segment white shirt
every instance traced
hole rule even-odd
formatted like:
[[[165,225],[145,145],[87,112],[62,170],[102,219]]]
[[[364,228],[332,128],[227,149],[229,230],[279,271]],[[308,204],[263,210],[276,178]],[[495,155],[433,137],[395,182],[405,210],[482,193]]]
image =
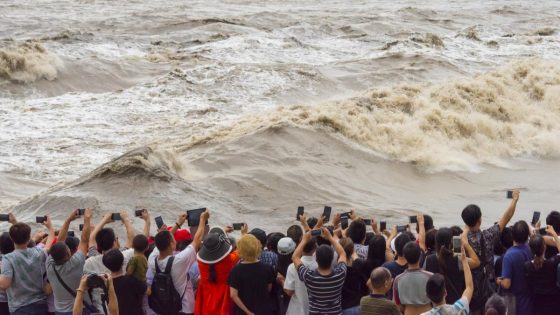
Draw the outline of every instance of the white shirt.
[[[288,266],[288,268],[284,285],[284,289],[295,291],[290,300],[286,315],[287,314],[294,315],[308,315],[309,310],[308,301],[308,296],[307,289],[304,283],[300,280],[296,269],[293,263]],[[301,260],[304,266],[314,270],[318,267],[314,256],[302,256]]]
[[[191,267],[197,260],[196,255],[196,251],[192,245],[190,245],[182,251],[174,255],[173,264],[171,268],[171,276],[175,287],[180,296],[183,296],[181,312],[188,313],[186,314],[194,313],[195,303],[195,299],[193,287],[187,276]],[[149,288],[151,286],[155,272],[155,260],[158,255],[159,257],[159,251],[156,246],[149,257],[148,261],[147,282]],[[165,269],[169,256],[162,260],[158,260],[159,269],[163,272]]]
[[[93,274],[106,273],[110,274],[111,272],[105,266],[102,261],[103,255],[97,255],[86,259],[84,266],[83,273],[86,274]],[[124,258],[122,270],[126,273],[126,268],[130,259],[134,256],[134,250],[133,248],[122,251]]]

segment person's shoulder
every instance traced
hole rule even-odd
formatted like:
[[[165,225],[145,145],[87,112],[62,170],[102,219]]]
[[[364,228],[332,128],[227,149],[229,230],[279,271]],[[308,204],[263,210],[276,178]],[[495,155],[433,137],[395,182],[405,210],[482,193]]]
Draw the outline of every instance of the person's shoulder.
[[[459,312],[456,314],[462,314],[461,311],[465,310],[469,310],[469,302],[467,298],[466,297],[462,297],[454,303],[451,307],[456,311]]]

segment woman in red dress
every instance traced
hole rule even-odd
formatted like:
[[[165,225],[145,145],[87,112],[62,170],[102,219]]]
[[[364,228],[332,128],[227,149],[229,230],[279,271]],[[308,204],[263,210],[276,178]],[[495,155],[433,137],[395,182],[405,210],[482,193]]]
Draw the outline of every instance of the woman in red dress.
[[[197,255],[200,273],[200,279],[196,294],[195,315],[219,315],[229,315],[233,313],[233,303],[230,297],[230,289],[228,283],[228,277],[234,266],[238,263],[239,257],[237,251],[232,251],[233,247],[225,232],[220,228],[213,228],[204,239],[201,249]]]

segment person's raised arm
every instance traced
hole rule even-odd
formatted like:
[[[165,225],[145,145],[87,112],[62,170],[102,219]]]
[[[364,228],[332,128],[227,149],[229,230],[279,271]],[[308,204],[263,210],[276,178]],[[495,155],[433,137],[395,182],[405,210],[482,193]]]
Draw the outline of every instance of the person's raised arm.
[[[466,287],[463,293],[463,297],[467,299],[467,303],[470,303],[473,294],[474,288],[473,280],[471,271],[464,246],[462,246],[461,253],[461,262],[463,267],[465,282]]]
[[[145,236],[149,239],[150,237],[150,232],[151,224],[149,212],[147,209],[143,209],[142,216],[143,221],[144,219],[144,227],[143,232]]]
[[[305,214],[305,213],[300,216],[300,222],[302,227],[304,231],[304,233],[309,231],[311,230],[307,222],[307,218]]]
[[[341,262],[346,264],[347,260],[347,257],[345,252],[343,248],[340,244],[337,239],[334,238],[326,228],[322,228],[322,237],[330,241],[331,244],[336,252],[338,256],[338,260],[339,264]]]
[[[79,246],[78,251],[80,251],[85,255],[87,255],[91,230],[91,220],[93,213],[93,209],[89,208],[85,209],[83,220],[84,219],[82,234],[81,234]]]
[[[78,212],[78,210],[73,210],[66,219],[63,224],[59,231],[57,239],[57,242],[63,242],[66,240],[69,228],[70,223],[79,217]]]
[[[426,252],[427,248],[425,243],[426,237],[425,224],[424,215],[422,214],[418,214],[417,217],[417,221],[419,232],[419,237],[418,235],[419,241],[419,245],[421,249],[425,252]]]
[[[203,237],[204,237],[205,229],[207,221],[209,218],[210,214],[208,209],[207,209],[201,214],[198,228],[193,239],[192,245],[197,253],[201,245]]]
[[[310,232],[307,232],[303,234],[302,240],[297,247],[292,256],[292,262],[293,262],[296,269],[297,270],[302,263],[301,258],[303,255],[303,250],[306,244],[310,241],[312,237]]]
[[[560,253],[560,240],[556,232],[553,227],[554,226],[548,225],[546,230],[549,235],[551,235],[558,250]]]
[[[55,238],[55,232],[53,227],[52,224],[50,216],[47,216],[47,220],[43,223],[47,228],[49,233],[47,238],[46,243],[43,249],[44,251],[48,253],[53,244],[52,244]]]
[[[186,213],[182,213],[182,214],[178,216],[176,223],[174,225],[171,230],[171,234],[174,235],[177,231],[177,230],[181,228],[181,226],[185,223],[187,218],[187,214]]]
[[[106,213],[101,220],[95,227],[93,231],[92,231],[90,235],[89,246],[91,247],[95,247],[96,243],[95,239],[98,232],[102,229],[103,229],[105,225],[111,222],[113,222],[111,216],[112,218],[112,213]]]
[[[514,190],[512,196],[512,200],[510,205],[501,218],[498,223],[500,231],[500,232],[503,231],[506,226],[509,222],[513,216],[515,212],[517,203],[519,199],[520,194],[519,190]]]
[[[13,225],[17,223],[17,220],[14,214],[13,213],[9,213],[8,218],[8,222]]]
[[[135,236],[135,232],[129,217],[129,215],[127,211],[121,211],[120,213],[121,219],[125,227],[127,236],[126,248],[130,249],[131,248],[133,247],[133,240]]]
[[[85,293],[88,289],[87,284],[88,275],[83,275],[80,282],[78,289],[76,291],[76,295],[73,308],[72,315],[82,315],[83,309],[84,308],[83,303],[83,298]]]
[[[473,269],[478,268],[480,265],[480,261],[478,256],[470,244],[468,240],[468,230],[469,232],[468,226],[465,226],[461,235],[461,242],[466,252],[468,257],[467,260],[470,268]]]
[[[379,235],[381,235],[379,230],[378,225],[374,217],[372,217],[371,220],[371,226],[374,234]]]

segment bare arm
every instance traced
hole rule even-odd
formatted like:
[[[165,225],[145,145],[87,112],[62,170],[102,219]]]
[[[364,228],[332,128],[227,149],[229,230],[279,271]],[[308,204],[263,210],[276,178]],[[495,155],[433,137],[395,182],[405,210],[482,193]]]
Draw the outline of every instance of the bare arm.
[[[344,250],[340,244],[330,233],[327,228],[323,228],[322,231],[322,237],[329,240],[334,248],[338,256],[338,263],[342,262],[346,264],[347,260],[346,254]]]
[[[480,265],[480,261],[478,256],[468,241],[468,228],[466,225],[463,229],[463,233],[461,235],[461,240],[463,247],[464,248],[466,252],[468,257],[467,259],[469,266],[471,269],[478,268]]]
[[[96,242],[95,239],[97,234],[100,230],[104,228],[104,226],[112,221],[111,217],[112,213],[106,213],[101,220],[95,227],[93,231],[92,231],[90,235],[89,246],[96,246]],[[84,228],[85,230],[85,225]]]
[[[509,222],[513,216],[515,212],[517,203],[519,199],[520,194],[519,190],[514,190],[513,193],[512,200],[510,205],[501,218],[498,223],[499,225],[500,233],[504,229]]]
[[[244,312],[249,315],[253,315],[253,313],[248,309],[240,298],[238,294],[238,290],[232,287],[230,287],[230,296],[231,298],[238,307]]]
[[[424,215],[422,214],[418,214],[417,217],[417,222],[419,230],[419,243],[420,249],[421,247],[423,251],[426,252],[427,249],[425,243],[426,238],[426,234],[424,220]]]
[[[133,246],[133,240],[135,236],[135,232],[130,220],[129,215],[127,211],[121,211],[120,213],[122,222],[125,226],[127,237],[126,248],[132,248]]]
[[[303,236],[302,240],[298,246],[297,247],[292,256],[292,262],[294,263],[294,267],[298,270],[299,266],[303,264],[302,263],[301,258],[303,254],[303,250],[306,244],[310,241],[312,236],[311,236],[310,232],[306,232]]]
[[[85,255],[87,255],[91,231],[91,218],[93,214],[93,209],[89,208],[87,208],[86,210],[85,208],[84,218],[83,229],[80,240],[78,251],[80,251]]]
[[[547,228],[547,232],[552,238],[554,242],[554,244],[560,253],[560,240],[557,234],[554,229],[551,225],[548,225]]]
[[[81,279],[80,284],[77,290],[76,291],[76,297],[75,297],[73,309],[72,314],[75,315],[82,315],[83,310],[84,306],[83,307],[83,302],[84,292],[88,290],[87,285],[87,281],[88,275],[84,275]]]
[[[300,222],[303,229],[305,233],[311,230],[307,222],[307,218],[304,213],[303,215],[300,216]]]
[[[77,210],[73,210],[64,222],[60,230],[57,238],[57,242],[63,242],[66,240],[69,227],[70,223],[79,217],[77,213]]]
[[[469,303],[471,301],[474,289],[473,280],[471,271],[466,254],[465,248],[463,245],[462,250],[461,257],[461,261],[463,266],[465,282],[466,287],[463,293],[463,297],[465,297]]]
[[[142,211],[142,218],[144,221],[144,227],[143,231],[144,235],[148,238],[150,238],[150,232],[151,224],[150,217],[149,213],[147,209],[144,209],[143,213]]]
[[[199,225],[193,239],[192,245],[197,252],[198,252],[199,249],[201,245],[203,237],[204,237],[205,229],[207,221],[209,218],[210,214],[208,209],[206,209],[201,215]]]
[[[173,226],[171,232],[172,235],[176,235],[175,234],[180,227],[185,223],[187,216],[187,215],[188,214],[184,213],[180,215],[179,215],[176,222]]]
[[[54,240],[55,236],[55,232],[53,227],[52,224],[50,216],[47,216],[47,219],[43,224],[47,227],[49,235],[48,235],[45,246],[43,249],[44,251],[48,253],[53,244],[52,244]]]

